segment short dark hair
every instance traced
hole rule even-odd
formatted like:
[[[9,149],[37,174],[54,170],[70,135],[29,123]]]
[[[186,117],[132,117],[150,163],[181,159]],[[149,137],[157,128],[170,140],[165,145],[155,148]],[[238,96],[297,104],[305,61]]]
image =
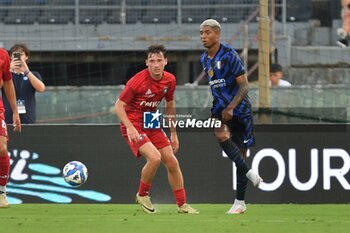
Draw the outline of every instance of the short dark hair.
[[[154,44],[150,46],[149,45],[147,52],[147,59],[150,53],[151,54],[155,54],[162,53],[165,58],[166,58],[166,54],[167,52],[165,46],[161,44]]]
[[[279,64],[271,64],[270,67],[270,73],[283,72],[282,66]]]
[[[29,56],[30,52],[27,46],[25,45],[27,44],[23,44],[19,43],[20,44],[16,44],[11,47],[9,51],[9,55],[12,56],[13,52],[20,50],[21,50],[26,54],[24,55]]]

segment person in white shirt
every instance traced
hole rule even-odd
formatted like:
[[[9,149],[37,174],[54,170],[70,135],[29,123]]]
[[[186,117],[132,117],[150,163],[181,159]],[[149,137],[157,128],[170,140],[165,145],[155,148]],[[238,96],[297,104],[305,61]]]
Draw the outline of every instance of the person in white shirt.
[[[287,81],[282,79],[283,75],[283,73],[282,66],[279,64],[271,64],[270,67],[270,87],[289,87],[293,85],[291,83]]]

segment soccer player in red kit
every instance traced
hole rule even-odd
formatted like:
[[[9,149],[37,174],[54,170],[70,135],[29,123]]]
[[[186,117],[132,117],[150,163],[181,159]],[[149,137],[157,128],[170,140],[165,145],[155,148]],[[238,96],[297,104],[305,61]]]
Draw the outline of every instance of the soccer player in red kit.
[[[9,177],[10,163],[10,159],[8,155],[7,146],[8,137],[7,130],[7,126],[5,121],[4,112],[4,108],[2,100],[0,98],[0,118],[1,122],[0,133],[0,208],[5,208],[9,206],[6,194],[6,185],[8,181]],[[13,119],[14,131],[21,131],[21,124],[16,104],[16,96],[14,86],[12,80],[12,75],[10,72],[10,59],[7,51],[0,48],[0,89],[2,85],[13,111]]]
[[[165,64],[167,66],[166,50],[163,45],[153,45],[148,48],[146,63],[147,68],[134,75],[127,83],[115,104],[115,111],[121,122],[121,133],[128,143],[132,151],[137,158],[142,156],[146,159],[146,163],[142,169],[140,183],[138,191],[136,195],[136,202],[140,204],[145,212],[152,213],[156,212],[150,199],[149,194],[152,183],[157,170],[161,162],[167,167],[168,179],[177,203],[179,213],[184,213],[195,214],[199,212],[186,203],[186,195],[184,185],[183,176],[177,159],[175,155],[179,148],[179,143],[175,127],[170,127],[170,141],[164,132],[160,127],[149,129],[144,127],[144,112],[153,112],[152,120],[157,119],[161,114],[157,111],[157,107],[165,97],[165,113],[169,116],[171,121],[175,121],[175,104],[174,93],[176,85],[176,81],[175,76],[168,72],[164,71]]]

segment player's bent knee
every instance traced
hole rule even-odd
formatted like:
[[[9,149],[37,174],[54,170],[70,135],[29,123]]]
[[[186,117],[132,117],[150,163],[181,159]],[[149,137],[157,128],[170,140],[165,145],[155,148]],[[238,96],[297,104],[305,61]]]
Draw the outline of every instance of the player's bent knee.
[[[228,133],[224,132],[215,132],[214,134],[217,139],[219,142],[223,142],[229,139],[230,137],[230,135]]]
[[[165,164],[167,168],[171,171],[173,171],[179,169],[179,163],[175,156],[172,159],[168,160]]]
[[[161,158],[156,156],[152,157],[148,159],[147,160],[147,164],[148,162],[150,166],[151,164],[151,166],[156,168],[160,166],[161,160]]]

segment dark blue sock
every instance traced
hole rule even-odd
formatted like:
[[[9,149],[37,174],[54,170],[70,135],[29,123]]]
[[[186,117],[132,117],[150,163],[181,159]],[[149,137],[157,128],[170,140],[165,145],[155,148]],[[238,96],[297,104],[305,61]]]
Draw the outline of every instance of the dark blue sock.
[[[237,168],[236,173],[237,186],[236,199],[239,200],[245,200],[245,194],[247,186],[248,180],[248,179],[245,174],[242,173],[238,171],[238,169]]]
[[[238,147],[229,139],[223,142],[219,142],[221,147],[227,155],[235,164],[239,172],[245,175],[249,170],[249,169],[245,161],[244,160],[242,155]]]

